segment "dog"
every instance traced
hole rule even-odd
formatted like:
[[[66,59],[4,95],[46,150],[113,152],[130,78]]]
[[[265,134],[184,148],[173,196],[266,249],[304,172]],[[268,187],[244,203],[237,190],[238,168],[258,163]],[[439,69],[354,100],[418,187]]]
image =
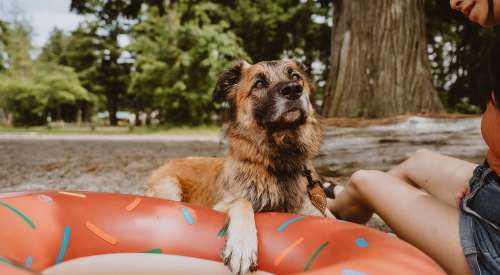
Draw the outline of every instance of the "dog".
[[[146,184],[146,195],[190,203],[213,208],[227,213],[227,240],[221,256],[234,274],[244,274],[257,271],[257,233],[254,218],[254,212],[270,211],[334,217],[328,209],[321,210],[315,206],[308,193],[308,180],[303,171],[312,169],[311,159],[319,152],[322,135],[321,127],[311,102],[314,86],[303,66],[291,60],[262,61],[253,65],[241,60],[224,71],[217,81],[213,94],[214,101],[228,104],[225,127],[225,136],[228,142],[228,150],[224,158],[190,158],[171,160],[152,174]]]

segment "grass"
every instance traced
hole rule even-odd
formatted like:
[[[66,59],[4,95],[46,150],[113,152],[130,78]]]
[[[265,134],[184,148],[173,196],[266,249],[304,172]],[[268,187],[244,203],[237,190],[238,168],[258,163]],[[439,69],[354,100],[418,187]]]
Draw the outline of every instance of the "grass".
[[[126,134],[143,135],[166,134],[178,135],[187,134],[218,134],[222,129],[218,126],[209,125],[193,126],[165,126],[165,125],[154,127],[136,127],[131,131],[128,126],[116,126],[118,127],[102,126],[96,127],[93,132],[89,126],[80,126],[68,125],[70,126],[54,127],[50,129],[45,126],[23,127],[4,127],[0,126],[0,133],[35,133],[52,135],[51,134],[57,135],[64,134],[72,135],[70,134],[82,134],[105,135],[121,135]]]

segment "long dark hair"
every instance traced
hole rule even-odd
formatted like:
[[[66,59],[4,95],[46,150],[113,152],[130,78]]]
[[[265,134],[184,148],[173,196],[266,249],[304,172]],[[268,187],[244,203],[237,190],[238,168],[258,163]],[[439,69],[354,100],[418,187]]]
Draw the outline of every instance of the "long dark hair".
[[[496,108],[500,110],[500,43],[497,38],[497,42],[493,44],[491,51],[489,67],[490,80],[493,90],[492,95],[488,97],[490,100],[494,100]],[[494,23],[494,5],[493,0],[488,0],[488,20]]]
[[[500,42],[498,42],[493,44],[491,51],[489,63],[489,75],[492,90],[492,94],[488,96],[489,99],[494,101],[497,108],[500,109]]]

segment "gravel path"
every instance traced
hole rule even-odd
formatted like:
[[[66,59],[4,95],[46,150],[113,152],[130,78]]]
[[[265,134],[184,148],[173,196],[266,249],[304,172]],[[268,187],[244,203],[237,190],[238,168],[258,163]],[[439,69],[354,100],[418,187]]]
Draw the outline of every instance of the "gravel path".
[[[221,138],[221,135],[214,134],[192,135],[168,135],[160,134],[138,135],[131,134],[123,135],[115,134],[105,135],[83,134],[85,135],[73,134],[58,134],[60,135],[33,133],[0,133],[0,140],[7,141],[19,141],[23,140],[30,141],[76,141],[80,142],[101,141],[118,141],[145,142],[158,142],[162,143],[167,142],[219,142]]]
[[[216,136],[141,136],[137,137],[125,136],[56,136],[0,135],[0,192],[26,190],[64,189],[114,192],[140,194],[142,190],[142,185],[152,171],[157,168],[168,159],[190,156],[218,156],[224,151]]]

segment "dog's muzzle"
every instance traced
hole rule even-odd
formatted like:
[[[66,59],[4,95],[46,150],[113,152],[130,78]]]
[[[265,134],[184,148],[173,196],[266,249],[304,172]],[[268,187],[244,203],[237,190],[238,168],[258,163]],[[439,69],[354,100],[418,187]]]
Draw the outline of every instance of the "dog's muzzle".
[[[292,129],[305,123],[308,113],[308,97],[304,90],[303,86],[296,82],[289,81],[291,82],[283,82],[276,85],[270,95],[272,98],[271,103],[272,101],[271,108],[267,110],[266,120],[266,124],[274,128],[287,129]]]

